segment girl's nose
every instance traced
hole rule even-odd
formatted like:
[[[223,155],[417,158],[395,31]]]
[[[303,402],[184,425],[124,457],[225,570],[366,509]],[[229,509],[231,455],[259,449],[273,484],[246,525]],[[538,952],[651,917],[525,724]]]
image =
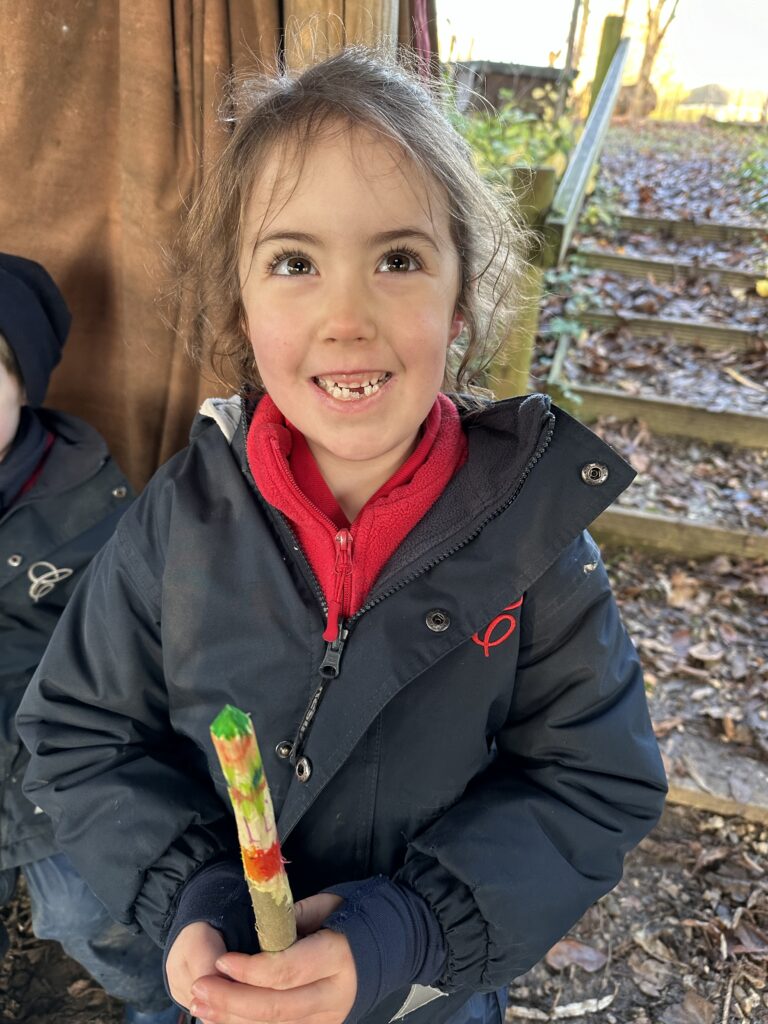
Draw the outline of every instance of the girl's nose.
[[[377,334],[376,321],[372,299],[364,283],[346,275],[343,279],[329,285],[322,300],[323,304],[320,323],[320,335],[322,340],[339,342],[348,341],[370,340]]]

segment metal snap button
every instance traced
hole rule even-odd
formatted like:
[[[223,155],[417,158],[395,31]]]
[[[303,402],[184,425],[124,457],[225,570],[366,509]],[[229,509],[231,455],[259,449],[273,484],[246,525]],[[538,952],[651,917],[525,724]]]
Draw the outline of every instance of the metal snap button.
[[[7,558],[7,564],[13,568],[17,568],[22,564],[23,560],[23,556],[19,554],[13,554]]]
[[[312,765],[310,760],[306,756],[302,756],[297,762],[295,768],[295,775],[299,782],[306,783],[309,779],[312,773]]]
[[[290,757],[292,750],[292,744],[287,741],[280,741],[275,748],[275,752],[278,758],[283,759],[287,759]]]
[[[449,628],[450,622],[450,617],[446,611],[442,609],[431,609],[426,616],[426,624],[431,631],[436,632],[442,632]]]
[[[111,493],[113,497],[120,499],[126,498],[127,492],[127,488],[124,486],[118,486],[113,489]]]
[[[608,479],[609,473],[607,466],[601,463],[588,463],[583,466],[581,470],[581,476],[583,481],[590,486],[598,486],[603,484]]]

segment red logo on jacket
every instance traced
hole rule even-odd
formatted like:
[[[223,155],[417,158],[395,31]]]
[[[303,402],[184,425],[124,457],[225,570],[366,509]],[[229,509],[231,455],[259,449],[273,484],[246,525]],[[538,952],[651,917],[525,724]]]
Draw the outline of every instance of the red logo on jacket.
[[[504,608],[502,612],[491,621],[481,636],[477,631],[472,638],[473,642],[483,648],[484,656],[489,657],[490,649],[498,646],[505,642],[516,630],[518,621],[513,612],[521,607],[523,600],[522,596],[520,599]]]

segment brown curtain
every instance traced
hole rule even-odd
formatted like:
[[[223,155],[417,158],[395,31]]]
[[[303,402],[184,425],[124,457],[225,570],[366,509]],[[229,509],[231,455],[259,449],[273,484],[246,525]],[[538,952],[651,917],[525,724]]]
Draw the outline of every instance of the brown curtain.
[[[185,444],[189,426],[201,399],[217,390],[188,364],[172,327],[173,312],[158,302],[167,270],[164,256],[175,235],[185,206],[194,195],[225,136],[217,118],[226,73],[274,63],[281,27],[292,17],[316,24],[336,13],[335,47],[344,41],[371,42],[387,36],[419,50],[427,64],[436,50],[434,0],[329,0],[325,3],[269,0],[172,0],[118,4],[117,0],[0,0],[0,249],[37,259],[53,274],[73,312],[73,327],[62,363],[55,373],[46,403],[86,418],[105,435],[115,456],[137,486],[141,486],[159,464]]]

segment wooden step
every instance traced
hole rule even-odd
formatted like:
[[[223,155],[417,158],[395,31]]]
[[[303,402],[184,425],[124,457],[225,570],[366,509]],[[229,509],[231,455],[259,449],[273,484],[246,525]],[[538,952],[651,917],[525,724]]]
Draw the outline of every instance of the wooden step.
[[[673,337],[676,342],[696,343],[717,349],[732,348],[742,351],[750,351],[755,349],[760,335],[755,328],[724,326],[683,319],[652,317],[625,312],[611,314],[594,311],[585,311],[578,314],[579,321],[586,326],[607,330],[616,330],[625,326],[638,336],[655,337]]]
[[[755,558],[768,559],[768,533],[760,533],[700,523],[679,517],[614,506],[601,514],[590,528],[599,542],[637,549],[673,553],[680,557],[695,559],[726,555],[736,558]]]
[[[673,732],[659,740],[669,778],[669,802],[724,815],[737,815],[748,820],[768,824],[768,764],[750,755],[740,748],[722,741],[695,736],[684,732]]]
[[[577,250],[574,255],[580,263],[589,268],[606,270],[623,276],[644,278],[650,276],[659,281],[672,281],[680,277],[688,278],[715,275],[719,277],[725,286],[752,289],[761,276],[750,272],[697,264],[690,261],[657,257],[652,259],[623,255],[586,248]],[[768,316],[768,305],[766,311]]]
[[[674,237],[696,237],[717,241],[753,241],[768,240],[768,225],[753,223],[748,225],[716,223],[716,222],[647,217],[628,214],[623,214],[618,217],[618,227],[623,230],[649,234],[662,234]]]
[[[759,449],[768,448],[768,417],[750,412],[713,411],[701,406],[695,406],[672,399],[629,394],[603,387],[575,382],[548,381],[547,390],[558,404],[566,404],[581,421],[590,423],[602,416],[614,416],[620,419],[641,419],[655,433],[700,439],[709,443],[724,443]],[[765,403],[768,409],[768,394]]]

